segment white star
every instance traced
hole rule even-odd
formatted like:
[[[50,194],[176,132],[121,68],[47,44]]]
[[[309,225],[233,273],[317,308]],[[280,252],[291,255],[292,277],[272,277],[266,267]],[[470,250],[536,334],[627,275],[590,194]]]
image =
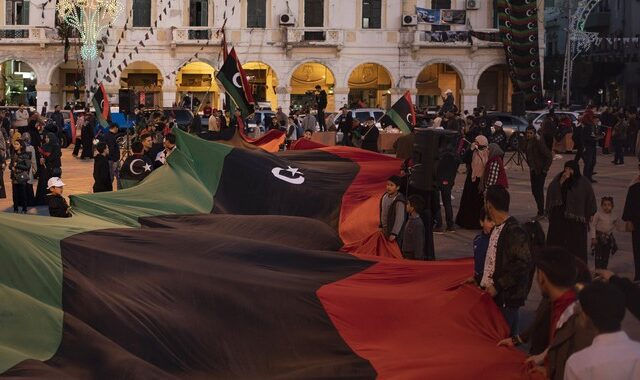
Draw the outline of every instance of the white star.
[[[296,176],[297,172],[298,173],[301,175],[303,175],[303,173],[298,171],[300,170],[297,168],[293,168],[290,166],[287,167],[289,168],[285,170],[289,172],[290,172],[292,176]]]
[[[151,169],[152,169],[150,164],[146,163],[143,167],[146,173],[146,171],[151,171]]]

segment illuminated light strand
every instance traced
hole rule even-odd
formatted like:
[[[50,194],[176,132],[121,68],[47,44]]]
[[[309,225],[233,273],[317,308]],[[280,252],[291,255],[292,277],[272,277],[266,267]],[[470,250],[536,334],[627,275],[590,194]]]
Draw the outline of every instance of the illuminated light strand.
[[[123,6],[119,0],[59,0],[56,7],[59,14],[59,18],[78,31],[80,35],[82,44],[81,51],[81,55],[84,60],[91,60],[96,58],[98,54],[97,42],[101,37],[102,33],[108,28],[110,24],[114,23],[123,10]]]

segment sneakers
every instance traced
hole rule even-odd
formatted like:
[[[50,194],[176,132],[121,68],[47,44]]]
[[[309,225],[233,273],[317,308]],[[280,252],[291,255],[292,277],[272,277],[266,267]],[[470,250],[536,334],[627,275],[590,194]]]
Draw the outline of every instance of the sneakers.
[[[444,233],[444,229],[441,227],[434,227],[433,232],[437,234],[442,234]]]
[[[454,227],[447,227],[446,230],[447,233],[452,233],[456,231]]]

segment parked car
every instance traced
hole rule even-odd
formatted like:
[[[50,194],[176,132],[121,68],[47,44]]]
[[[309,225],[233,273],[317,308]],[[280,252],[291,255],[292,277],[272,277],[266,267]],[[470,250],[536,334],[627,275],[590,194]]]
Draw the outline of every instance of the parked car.
[[[379,120],[386,114],[385,110],[377,108],[358,108],[356,109],[351,109],[350,111],[353,118],[358,120],[362,123],[368,119],[366,118],[373,117],[376,121],[376,125],[380,130],[381,126]],[[335,117],[333,121],[336,126],[339,124],[342,119],[342,114],[340,111]]]
[[[164,107],[162,108],[145,109],[143,114],[147,117],[151,115],[156,112],[160,112],[167,118],[171,117],[175,118],[176,123],[179,128],[183,130],[188,130],[193,120],[194,116],[191,110],[183,108],[177,107]]]
[[[539,130],[545,118],[550,112],[547,110],[543,110],[541,111],[527,112],[525,117],[527,121],[532,123],[536,130]],[[564,117],[566,116],[570,118],[574,127],[580,125],[579,118],[580,114],[578,112],[570,111],[554,111],[558,118]]]
[[[518,150],[518,136],[526,131],[528,123],[524,118],[507,113],[502,113],[496,112],[496,113],[487,113],[487,121],[489,125],[493,125],[498,120],[502,122],[504,130],[508,140],[508,147],[513,150]]]
[[[250,134],[256,135],[259,133],[264,133],[266,130],[266,126],[276,114],[274,111],[268,110],[259,110],[250,115],[245,121],[248,130]]]

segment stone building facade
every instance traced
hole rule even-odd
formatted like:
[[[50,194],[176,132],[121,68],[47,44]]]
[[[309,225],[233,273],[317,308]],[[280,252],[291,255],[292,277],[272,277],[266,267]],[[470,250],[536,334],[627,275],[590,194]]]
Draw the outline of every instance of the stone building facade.
[[[496,20],[493,1],[475,1],[475,6],[463,0],[124,0],[125,9],[133,9],[133,14],[111,70],[139,46],[139,51],[110,83],[104,82],[112,104],[119,103],[119,92],[124,89],[131,90],[136,103],[159,106],[172,106],[188,92],[216,107],[221,105],[220,89],[215,80],[215,72],[222,65],[221,35],[215,33],[224,23],[228,45],[235,48],[259,100],[285,108],[303,106],[308,99],[308,92],[318,83],[329,92],[329,112],[347,104],[362,101],[368,106],[388,107],[408,90],[420,108],[441,104],[440,94],[451,88],[459,108],[470,110],[480,105],[503,111],[510,110],[511,88],[508,78],[501,44],[479,41],[433,42],[427,36],[431,30],[467,31],[471,28],[484,31],[495,30]],[[72,39],[68,62],[64,63],[64,45],[56,28],[54,1],[42,4],[19,0],[0,0],[0,13],[5,15],[0,26],[0,62],[3,74],[0,87],[6,102],[29,101],[40,109],[45,101],[51,106],[73,100],[75,87],[87,75],[90,84],[96,71],[101,80],[114,53],[116,40],[123,30],[127,11],[115,23],[105,48],[105,59],[81,63],[76,57],[79,52],[76,40]],[[466,10],[466,23],[434,25],[415,21],[416,7]],[[146,41],[144,36],[155,25],[153,32]],[[16,3],[22,3],[28,10],[16,8]],[[144,48],[137,44],[144,40]]]

